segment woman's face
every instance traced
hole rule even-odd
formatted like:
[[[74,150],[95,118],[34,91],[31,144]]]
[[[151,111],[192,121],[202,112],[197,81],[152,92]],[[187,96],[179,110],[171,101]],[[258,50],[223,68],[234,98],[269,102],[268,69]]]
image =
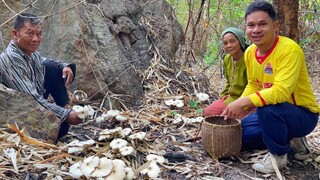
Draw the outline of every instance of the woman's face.
[[[240,53],[242,53],[242,51],[240,43],[236,36],[233,33],[229,32],[225,34],[222,39],[223,43],[223,48],[226,52],[232,56],[234,56]]]

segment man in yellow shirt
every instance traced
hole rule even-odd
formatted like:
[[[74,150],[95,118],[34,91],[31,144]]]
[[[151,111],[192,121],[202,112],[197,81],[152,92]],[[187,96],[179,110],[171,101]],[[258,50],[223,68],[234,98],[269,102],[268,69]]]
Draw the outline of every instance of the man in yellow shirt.
[[[222,114],[226,118],[232,118],[237,119],[242,112],[247,108],[256,107],[256,111],[242,119],[241,123],[243,130],[243,148],[252,149],[267,148],[269,152],[261,162],[255,163],[252,167],[257,171],[263,173],[271,173],[275,171],[271,160],[274,158],[279,169],[285,166],[287,162],[287,155],[293,148],[290,144],[290,140],[297,139],[303,146],[307,147],[306,141],[304,137],[311,132],[316,126],[318,121],[320,109],[315,99],[308,74],[305,61],[304,53],[297,43],[290,39],[282,36],[277,35],[278,22],[276,20],[276,13],[273,7],[269,2],[258,0],[249,5],[246,11],[245,16],[246,26],[245,30],[248,37],[253,44],[249,47],[245,53],[245,59],[247,71],[248,84],[240,98],[227,106]],[[294,156],[295,159],[301,160],[305,157],[296,153]]]

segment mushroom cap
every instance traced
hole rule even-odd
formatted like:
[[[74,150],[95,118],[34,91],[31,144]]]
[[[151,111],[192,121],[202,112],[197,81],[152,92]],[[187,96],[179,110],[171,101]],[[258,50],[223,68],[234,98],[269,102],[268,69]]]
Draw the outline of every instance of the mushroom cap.
[[[132,129],[130,128],[124,128],[126,129],[122,129],[120,133],[120,136],[123,137],[127,136],[128,135],[132,132]]]
[[[114,117],[120,114],[120,111],[118,110],[110,110],[107,112],[107,116],[110,117]]]
[[[106,119],[106,118],[102,116],[99,116],[95,119],[96,123],[100,123],[105,121]]]
[[[120,149],[119,148],[121,155],[126,156],[132,154],[134,152],[134,148],[130,146],[126,146],[124,147]]]
[[[135,174],[132,168],[128,167],[126,167],[125,170],[126,174],[125,179],[128,180],[132,180],[136,178]]]
[[[78,105],[74,105],[72,108],[72,110],[73,110],[77,113],[83,112],[83,107]]]
[[[161,170],[160,169],[160,168],[155,161],[151,161],[151,162],[148,167],[142,170],[141,173],[142,174],[149,174],[147,175],[151,178],[155,178],[158,177],[159,174]]]
[[[136,139],[143,140],[145,138],[146,134],[146,132],[139,132],[134,134],[133,134],[129,136],[129,139]]]
[[[84,108],[88,116],[89,115],[90,116],[94,115],[94,109],[89,105],[85,105]]]
[[[84,149],[84,147],[69,147],[68,149],[68,153],[71,154],[77,152],[82,152]]]
[[[183,100],[176,100],[175,103],[176,107],[183,107],[184,105],[184,104]]]
[[[113,168],[112,160],[107,158],[108,157],[102,157],[104,158],[100,158],[99,162],[99,166],[97,166],[93,172],[91,174],[92,177],[103,177],[108,176],[111,172]]]
[[[80,179],[80,178],[83,174],[81,170],[80,169],[81,161],[78,162],[69,167],[69,172],[73,178]]]
[[[150,154],[145,158],[149,161],[155,161],[160,164],[163,164],[165,162],[165,158],[164,157],[153,154]]]
[[[170,106],[175,104],[175,101],[172,99],[168,99],[170,100],[166,100],[165,103],[167,106]]]
[[[209,99],[209,95],[205,93],[197,93],[196,96],[197,97],[199,101],[205,101]]]
[[[106,178],[106,180],[111,180],[124,179],[126,175],[125,169],[126,165],[125,164],[122,160],[118,159],[113,159],[115,160],[112,160],[113,167],[112,171]]]
[[[128,119],[124,116],[119,114],[118,116],[117,114],[115,118],[119,121],[126,121]]]
[[[83,161],[80,167],[81,172],[87,177],[90,177],[91,174],[99,164],[100,160],[99,161],[99,157],[95,156],[90,156],[83,160]]]
[[[123,147],[127,146],[128,142],[127,141],[123,139],[118,138],[113,140],[112,140],[110,144],[110,147],[113,149],[121,149]]]

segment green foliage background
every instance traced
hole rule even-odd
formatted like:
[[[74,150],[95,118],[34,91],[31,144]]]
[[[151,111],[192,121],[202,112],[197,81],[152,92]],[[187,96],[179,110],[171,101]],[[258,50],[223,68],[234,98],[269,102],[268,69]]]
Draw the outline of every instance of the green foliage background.
[[[213,64],[217,64],[221,59],[223,55],[223,52],[221,48],[221,39],[220,34],[225,28],[233,26],[238,28],[243,29],[244,25],[244,13],[246,8],[251,1],[252,0],[217,0],[213,1],[211,0],[209,6],[209,11],[208,9],[210,19],[209,24],[209,28],[208,35],[209,33],[207,44],[207,49],[205,53],[204,52],[202,57],[207,65]],[[178,22],[184,27],[185,27],[188,20],[189,11],[188,2],[185,0],[167,0],[167,2],[171,4],[176,14]],[[199,7],[201,2],[200,0],[191,1],[195,4],[193,11],[196,11]]]
[[[208,8],[209,16],[209,26],[207,43],[207,47],[205,52],[201,53],[199,58],[204,60],[206,65],[215,64],[219,63],[224,55],[221,45],[221,39],[220,34],[225,28],[233,26],[244,30],[244,17],[245,11],[247,7],[253,0],[211,0]],[[305,47],[310,46],[310,43],[314,42],[320,35],[310,36],[316,32],[320,33],[320,0],[299,0],[300,7],[299,14],[300,38],[300,44]],[[190,10],[188,3],[188,0],[166,0],[173,7],[178,21],[184,28],[188,22],[189,16],[189,11],[192,10],[195,15],[198,10],[200,6],[201,0],[190,0],[191,4],[193,5]],[[187,36],[190,32],[186,32]],[[268,1],[272,3],[271,0]]]

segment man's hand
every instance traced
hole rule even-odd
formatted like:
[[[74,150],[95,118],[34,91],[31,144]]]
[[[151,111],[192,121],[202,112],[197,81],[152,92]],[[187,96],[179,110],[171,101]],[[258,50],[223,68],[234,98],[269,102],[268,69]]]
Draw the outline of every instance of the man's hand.
[[[242,114],[243,114],[245,110],[243,109],[246,107],[250,107],[254,106],[254,105],[248,96],[247,97],[243,97],[238,99],[230,104],[226,107],[221,115],[222,117],[223,115],[225,120],[229,118],[232,119],[240,119]]]
[[[66,86],[71,84],[73,79],[74,75],[70,67],[66,66],[68,67],[64,67],[62,72],[63,74],[62,78],[64,79],[66,78],[65,84]]]
[[[66,120],[69,124],[74,125],[76,125],[83,122],[82,119],[81,119],[77,116],[76,112],[72,110],[69,114]]]

